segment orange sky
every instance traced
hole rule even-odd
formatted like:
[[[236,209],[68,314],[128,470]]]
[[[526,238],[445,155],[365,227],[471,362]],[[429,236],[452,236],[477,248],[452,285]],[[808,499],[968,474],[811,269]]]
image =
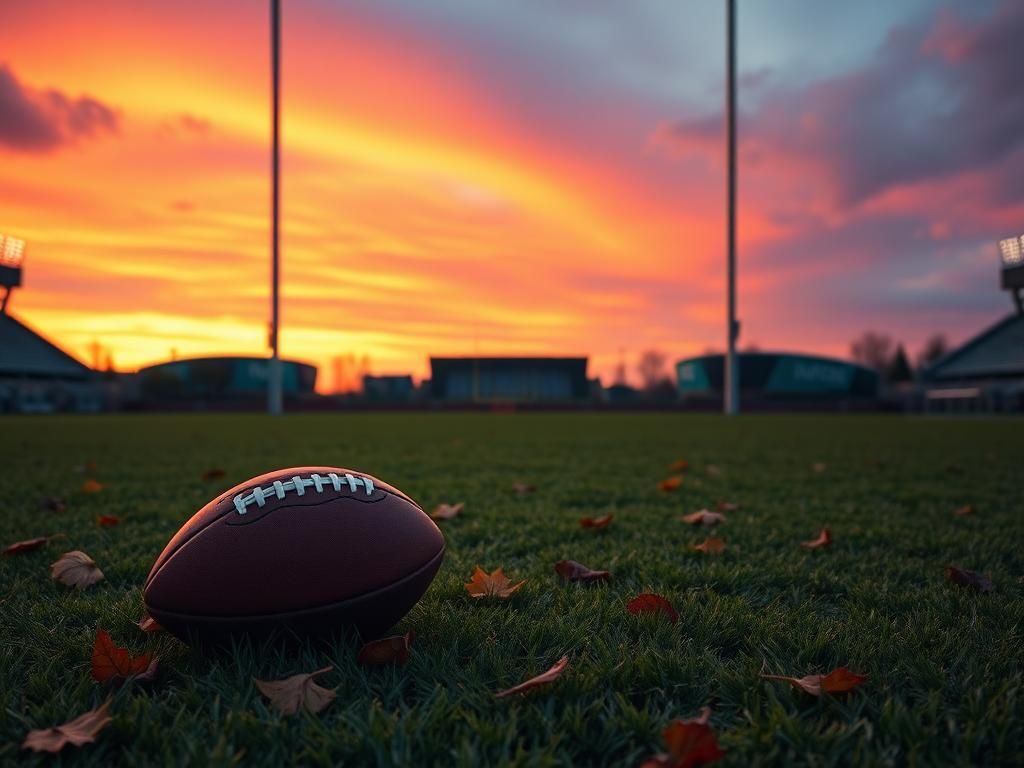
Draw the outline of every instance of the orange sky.
[[[657,347],[676,357],[723,344],[721,147],[690,137],[688,160],[658,144],[657,122],[677,116],[628,92],[608,91],[608,102],[566,90],[567,118],[551,118],[561,104],[539,85],[537,112],[467,63],[469,55],[420,33],[409,19],[386,23],[374,14],[314,2],[285,4],[282,353],[320,366],[319,389],[331,390],[331,357],[369,354],[374,372],[428,373],[428,354],[587,354],[591,373],[607,378],[622,353],[631,362],[646,348]],[[265,352],[268,308],[268,35],[263,3],[44,2],[6,4],[0,12],[0,61],[28,100],[45,111],[50,88],[73,100],[87,95],[117,113],[116,130],[78,131],[69,123],[60,142],[39,150],[0,145],[0,228],[28,241],[24,288],[12,300],[12,311],[87,362],[91,342],[109,347],[119,369],[127,369],[177,356]],[[792,308],[783,265],[770,269],[746,271],[740,300],[749,300],[745,342],[843,354],[856,326],[825,331]],[[755,172],[740,225],[745,249],[784,242],[800,226],[756,203],[781,191],[798,196],[797,184],[757,185]],[[841,222],[868,208],[840,211],[823,197],[804,208]],[[865,204],[894,210],[916,196],[898,187]],[[828,186],[813,166],[798,176]]]

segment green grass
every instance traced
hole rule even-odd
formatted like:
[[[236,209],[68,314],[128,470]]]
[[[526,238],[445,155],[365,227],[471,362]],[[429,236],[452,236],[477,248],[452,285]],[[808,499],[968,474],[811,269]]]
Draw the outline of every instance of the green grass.
[[[808,416],[569,415],[294,415],[275,422],[259,416],[131,416],[0,420],[0,543],[61,532],[68,536],[34,553],[0,558],[0,762],[81,764],[526,766],[569,765],[631,766],[661,748],[660,730],[673,717],[690,717],[707,703],[726,755],[721,765],[1024,765],[1024,501],[1024,422]],[[243,642],[230,653],[200,655],[168,635],[145,636],[133,625],[141,613],[140,588],[152,562],[177,527],[217,492],[270,468],[327,463],[362,469],[397,485],[429,508],[442,501],[467,501],[463,516],[443,524],[449,554],[428,594],[398,626],[415,632],[414,655],[405,667],[367,670],[356,665],[352,640],[287,648]],[[113,694],[113,722],[91,746],[68,748],[56,759],[19,750],[26,731],[68,721],[109,695],[90,678],[89,659],[96,627],[106,628],[119,644],[160,655],[162,671],[154,687],[128,686]],[[319,680],[339,694],[324,713],[283,718],[269,710],[252,683],[330,665],[336,670]],[[818,700],[758,677],[761,672],[804,675],[839,665],[870,675],[862,690]],[[79,594],[50,581],[48,563],[70,548],[86,550],[106,572],[106,581]],[[706,535],[676,518],[722,499],[742,505],[719,530],[730,548],[717,558],[690,550]],[[462,587],[477,563],[528,581],[508,602],[472,601]],[[544,670],[564,653],[572,660],[561,680],[524,698],[494,700],[492,693]],[[562,557],[614,571],[611,585],[590,587],[558,583],[551,568]],[[679,624],[627,614],[624,603],[644,590],[662,593],[678,608]],[[946,563],[990,574],[996,591],[977,595],[943,580]],[[693,466],[682,491],[667,495],[654,489],[670,461],[682,456]],[[76,465],[95,460],[102,493],[82,496]],[[579,516],[611,512],[616,520],[605,532],[579,529]],[[836,541],[827,551],[799,549],[826,524]],[[66,496],[67,512],[40,510],[41,497]],[[98,528],[93,521],[101,512],[122,516],[120,527]],[[537,484],[537,493],[520,497],[509,490],[517,479]],[[223,467],[228,477],[212,484],[199,478],[210,467]],[[953,509],[970,502],[979,509],[974,517],[954,517]],[[718,478],[701,471],[708,462],[722,468]]]

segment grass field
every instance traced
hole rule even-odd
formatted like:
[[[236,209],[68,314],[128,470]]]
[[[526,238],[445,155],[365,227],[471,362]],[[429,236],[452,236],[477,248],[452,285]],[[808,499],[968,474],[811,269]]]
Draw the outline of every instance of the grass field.
[[[692,717],[706,704],[726,756],[719,765],[1024,765],[1024,422],[813,416],[575,415],[293,415],[274,422],[258,416],[137,416],[0,419],[0,545],[38,535],[67,534],[39,551],[0,558],[0,762],[34,764],[535,766],[556,765],[634,766],[661,748],[661,729],[674,717]],[[367,669],[356,665],[354,640],[286,648],[243,642],[232,653],[199,655],[169,635],[145,635],[134,626],[141,614],[140,588],[153,560],[179,525],[218,491],[268,469],[314,463],[358,468],[394,483],[429,508],[441,502],[466,501],[463,516],[441,524],[449,545],[446,560],[430,591],[398,627],[415,632],[412,659],[403,667]],[[112,723],[93,744],[64,750],[57,760],[19,749],[27,730],[60,724],[101,703],[108,693],[90,677],[90,655],[97,626],[131,649],[157,653],[162,669],[154,686],[129,685],[112,694]],[[339,696],[322,714],[281,718],[258,694],[252,678],[270,679],[334,665],[320,681]],[[758,674],[810,675],[842,664],[870,678],[851,694],[816,699]],[[57,586],[49,577],[48,564],[70,549],[83,549],[101,565],[107,579],[82,593]],[[718,530],[729,548],[717,557],[690,549],[708,534],[677,519],[720,499],[741,505]],[[509,601],[477,603],[462,589],[477,564],[527,582]],[[571,662],[562,679],[525,697],[495,700],[492,694],[544,670],[565,653]],[[588,587],[558,582],[551,567],[565,557],[614,572],[611,584]],[[678,623],[626,613],[625,601],[646,590],[667,596],[681,615]],[[944,581],[947,563],[990,575],[995,591],[982,595]],[[677,457],[692,464],[682,490],[664,494],[655,488]],[[607,531],[582,530],[579,516],[615,514]],[[835,539],[827,550],[800,549],[827,524]],[[67,498],[67,510],[58,514],[39,507],[49,495]],[[518,480],[537,485],[536,493],[517,497],[509,487]],[[100,494],[77,490],[88,476],[104,483]],[[97,527],[99,513],[121,516],[118,527]],[[227,471],[220,482],[199,479],[212,466]],[[978,514],[959,518],[952,511],[970,502]],[[75,468],[91,460],[97,469],[85,475]]]

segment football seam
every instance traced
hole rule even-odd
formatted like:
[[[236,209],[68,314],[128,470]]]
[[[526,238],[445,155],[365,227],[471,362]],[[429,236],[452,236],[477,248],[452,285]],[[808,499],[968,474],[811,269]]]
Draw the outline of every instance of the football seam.
[[[313,614],[370,599],[379,593],[396,588],[417,577],[432,566],[438,559],[442,558],[447,547],[443,543],[439,550],[422,565],[397,581],[364,593],[323,605],[282,612],[259,614],[247,614],[227,616],[208,614],[188,614],[146,606],[159,622],[160,617],[155,614],[162,614],[175,620],[226,624],[251,621],[279,621]]]
[[[143,592],[150,585],[153,580],[166,566],[169,561],[180,552],[186,545],[204,532],[211,526],[233,512],[238,512],[233,505],[219,513],[199,528],[190,536],[182,542],[171,552],[167,556],[157,569],[150,574],[143,585]],[[312,504],[296,504],[282,505],[273,511],[277,511],[297,507],[306,508],[318,506],[337,500],[337,497],[330,497]],[[421,511],[422,509],[403,495],[392,493],[385,488],[376,485],[377,489],[408,502]],[[340,498],[352,498],[350,495]]]
[[[251,502],[260,507],[264,506],[268,495],[273,494],[278,499],[284,499],[288,491],[294,490],[298,496],[304,496],[306,487],[313,487],[316,493],[324,493],[325,478],[337,494],[342,491],[342,477],[334,472],[329,472],[326,477],[314,472],[307,479],[298,474],[286,481],[274,480],[268,488],[258,485],[247,492],[243,491],[234,496],[233,503],[240,517],[246,515]],[[363,487],[367,496],[371,496],[375,488],[373,481],[368,476],[357,476],[347,472],[343,477],[353,495],[358,487]]]

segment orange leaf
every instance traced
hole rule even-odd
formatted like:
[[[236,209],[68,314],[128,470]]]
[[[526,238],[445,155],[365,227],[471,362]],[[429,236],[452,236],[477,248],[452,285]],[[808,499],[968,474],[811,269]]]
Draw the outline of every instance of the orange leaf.
[[[49,537],[40,537],[16,542],[7,546],[3,551],[3,555],[8,555],[33,551],[43,546],[49,541]]]
[[[829,528],[826,527],[822,529],[817,538],[813,540],[801,542],[800,546],[809,549],[814,549],[829,546],[832,542],[832,540]]]
[[[717,762],[726,754],[718,744],[716,737],[708,722],[711,710],[704,706],[700,717],[686,720],[678,719],[673,721],[664,729],[662,734],[668,753],[658,754],[644,762],[640,768],[692,768]]]
[[[520,495],[531,493],[535,491],[536,487],[531,484],[520,482],[515,482],[512,486],[513,492]]]
[[[739,505],[734,502],[730,502],[719,500],[716,505],[716,510],[723,513],[728,512],[730,513],[735,512],[739,509]]]
[[[153,618],[147,614],[144,614],[137,624],[140,630],[145,633],[155,633],[164,631],[162,626]]]
[[[840,667],[825,675],[809,675],[801,678],[773,675],[761,675],[763,679],[779,680],[790,683],[794,687],[814,696],[820,696],[822,692],[831,693],[840,693],[849,691],[866,681],[868,677],[850,672],[846,667]]]
[[[94,561],[84,552],[75,550],[64,554],[51,565],[51,574],[52,578],[66,585],[83,589],[96,583],[104,578],[103,573]]]
[[[82,493],[93,494],[102,491],[103,485],[99,482],[93,479],[88,479],[83,482],[80,489]]]
[[[488,598],[492,597],[507,598],[520,589],[525,581],[512,585],[500,567],[489,575],[478,566],[477,566],[469,582],[464,585],[468,593],[474,598]]]
[[[413,637],[412,631],[404,635],[392,636],[373,641],[363,645],[356,660],[361,664],[371,666],[378,666],[392,663],[403,664],[408,660],[410,653],[410,648]]]
[[[566,654],[558,660],[552,667],[545,672],[508,689],[499,692],[495,694],[496,699],[519,693],[523,693],[532,689],[552,682],[559,678],[569,662],[569,658]]]
[[[203,472],[201,478],[205,481],[219,480],[225,477],[225,470],[218,468],[210,468]]]
[[[465,502],[461,502],[454,504],[443,503],[438,505],[430,515],[433,520],[444,520],[451,519],[460,514],[464,507]]]
[[[611,576],[610,572],[606,570],[593,570],[576,561],[570,560],[561,560],[556,563],[554,567],[556,574],[568,581],[581,581],[587,583],[591,583],[608,580]]]
[[[967,504],[954,510],[954,515],[959,516],[968,516],[976,514],[976,508],[971,504]]]
[[[107,632],[101,629],[97,629],[91,661],[92,675],[96,681],[103,683],[113,680],[121,682],[131,677],[150,676],[155,673],[155,662],[150,655],[144,654],[134,657],[130,655],[127,649],[116,646]]]
[[[723,539],[716,537],[709,537],[703,542],[694,546],[694,550],[709,554],[720,554],[726,549],[726,545]]]
[[[300,708],[312,713],[320,712],[334,700],[336,694],[333,689],[326,689],[313,682],[314,677],[333,670],[332,665],[310,673],[298,674],[284,679],[273,681],[263,681],[256,679],[255,684],[259,690],[282,715],[294,715]]]
[[[73,720],[58,726],[39,730],[31,730],[27,735],[22,745],[22,749],[30,749],[37,752],[57,753],[67,745],[80,746],[93,742],[100,731],[112,721],[107,712],[110,703],[108,699],[101,707],[87,712]]]
[[[580,518],[579,522],[582,528],[605,528],[609,526],[612,521],[614,516],[611,514],[595,517],[589,517],[589,516]]]
[[[960,586],[967,587],[983,593],[992,591],[994,587],[993,583],[990,578],[981,574],[971,571],[962,569],[952,566],[947,566],[945,572],[947,580]]]
[[[660,481],[658,485],[659,490],[666,492],[670,492],[678,490],[682,486],[683,478],[681,475],[674,475]]]
[[[689,468],[689,462],[685,459],[678,459],[669,464],[669,470],[673,473],[681,473],[686,472]]]
[[[110,527],[118,525],[120,521],[119,516],[109,515],[100,515],[97,519],[97,525],[103,527]]]
[[[703,509],[679,518],[684,522],[691,525],[717,525],[726,521],[726,518],[724,514]]]
[[[662,596],[650,593],[644,593],[630,600],[626,606],[628,611],[635,615],[639,615],[649,613],[659,613],[665,615],[674,625],[678,620],[678,614],[669,601]]]

